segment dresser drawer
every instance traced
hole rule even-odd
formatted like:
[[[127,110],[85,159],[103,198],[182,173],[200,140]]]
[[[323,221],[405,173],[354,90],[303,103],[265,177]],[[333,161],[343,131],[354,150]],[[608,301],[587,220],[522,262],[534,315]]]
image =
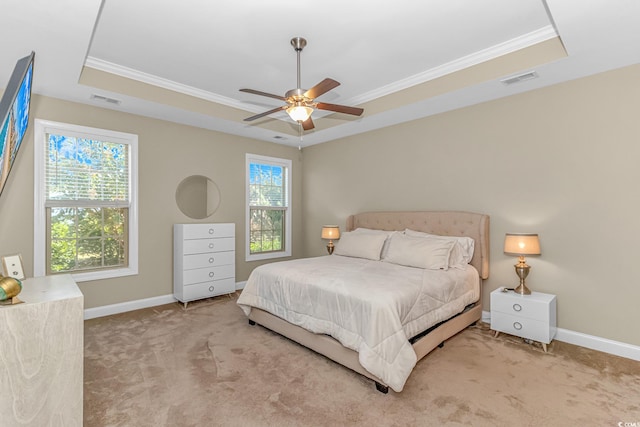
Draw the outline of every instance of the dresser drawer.
[[[203,254],[183,255],[183,268],[184,270],[231,264],[235,264],[235,251],[229,251],[227,252],[207,253]]]
[[[201,239],[185,240],[183,244],[183,252],[185,255],[190,254],[194,254],[225,251],[233,251],[235,247],[235,237],[227,237],[225,238]]]
[[[235,280],[231,278],[218,280],[185,286],[183,290],[183,297],[182,301],[192,301],[198,299],[211,297],[219,295],[232,293],[235,292]]]
[[[231,223],[224,223],[222,224],[190,224],[182,229],[184,239],[206,239],[216,237],[235,237],[235,225]]]
[[[535,320],[528,318],[524,318],[520,316],[507,314],[501,312],[491,311],[491,329],[501,332],[549,344],[555,334],[555,328],[551,327],[548,322]]]
[[[520,318],[525,318],[548,322],[549,318],[549,302],[536,299],[530,295],[524,297],[514,294],[504,294],[497,297],[492,294],[491,299],[491,308],[492,312],[499,312],[507,314],[517,314]]]
[[[183,271],[183,283],[185,286],[208,281],[232,278],[235,276],[235,264],[229,264],[221,266],[186,270]]]

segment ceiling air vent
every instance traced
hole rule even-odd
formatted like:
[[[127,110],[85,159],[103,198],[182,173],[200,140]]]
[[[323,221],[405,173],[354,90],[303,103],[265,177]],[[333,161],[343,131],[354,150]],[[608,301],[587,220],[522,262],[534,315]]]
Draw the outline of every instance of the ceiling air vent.
[[[116,105],[120,105],[121,104],[121,100],[116,99],[107,97],[102,95],[92,94],[90,97],[90,99],[98,101],[105,102]]]
[[[272,138],[277,139],[279,140],[281,139],[283,140],[287,139],[286,137],[279,135],[277,135]]]
[[[509,85],[530,80],[540,77],[538,75],[535,71],[531,71],[526,73],[515,76],[510,77],[500,80],[503,84],[508,85]]]

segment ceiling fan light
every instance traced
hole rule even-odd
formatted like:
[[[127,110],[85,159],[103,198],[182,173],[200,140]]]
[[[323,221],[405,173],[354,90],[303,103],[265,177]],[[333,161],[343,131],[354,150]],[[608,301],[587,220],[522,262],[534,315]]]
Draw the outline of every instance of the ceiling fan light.
[[[289,115],[291,119],[297,122],[303,122],[307,120],[313,112],[313,108],[307,106],[301,105],[294,105],[287,108],[286,111]]]

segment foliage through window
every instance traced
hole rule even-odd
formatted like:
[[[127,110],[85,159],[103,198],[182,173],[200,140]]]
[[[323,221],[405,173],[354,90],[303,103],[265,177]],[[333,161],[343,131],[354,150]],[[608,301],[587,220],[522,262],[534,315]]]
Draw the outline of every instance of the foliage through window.
[[[247,155],[248,209],[248,259],[259,259],[290,255],[290,196],[289,192],[291,163],[289,160],[270,158],[261,156]]]
[[[46,274],[65,273],[76,273],[129,268],[131,263],[131,211],[135,204],[135,192],[132,185],[132,160],[137,148],[137,138],[133,135],[84,128],[79,131],[75,126],[70,128],[52,126],[41,130],[38,143],[42,145],[41,157],[43,172],[41,200],[45,227],[45,251],[44,268]]]

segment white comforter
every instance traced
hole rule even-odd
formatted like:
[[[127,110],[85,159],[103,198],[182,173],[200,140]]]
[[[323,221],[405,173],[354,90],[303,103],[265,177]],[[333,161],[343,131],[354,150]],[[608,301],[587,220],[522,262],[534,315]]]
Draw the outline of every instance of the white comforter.
[[[248,316],[252,307],[257,307],[313,332],[327,334],[338,340],[342,345],[358,352],[360,364],[368,371],[382,380],[395,391],[401,391],[418,358],[408,339],[463,310],[465,306],[479,299],[479,279],[477,271],[470,265],[465,269],[429,270],[401,266],[391,263],[332,255],[266,264],[255,269],[250,276],[238,300],[239,305]]]

